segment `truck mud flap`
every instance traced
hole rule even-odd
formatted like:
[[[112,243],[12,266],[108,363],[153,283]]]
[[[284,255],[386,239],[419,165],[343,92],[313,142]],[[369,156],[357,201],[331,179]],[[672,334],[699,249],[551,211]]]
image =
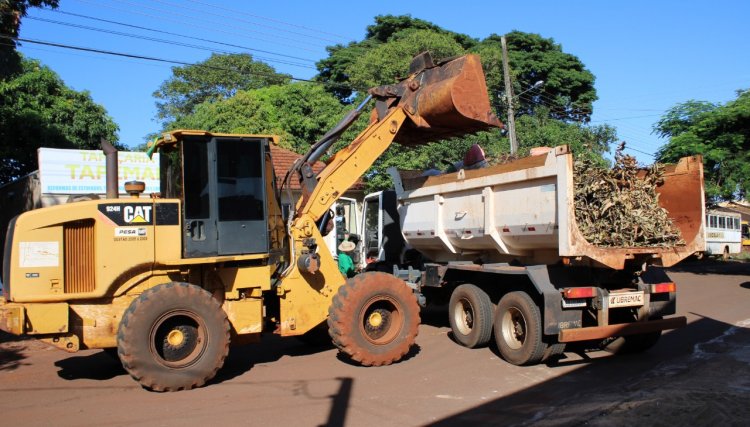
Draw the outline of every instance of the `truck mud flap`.
[[[686,326],[686,317],[682,316],[678,317],[644,322],[639,322],[602,326],[560,330],[558,337],[559,342],[571,342],[601,339],[617,336],[632,335],[640,334],[664,330],[680,328]]]

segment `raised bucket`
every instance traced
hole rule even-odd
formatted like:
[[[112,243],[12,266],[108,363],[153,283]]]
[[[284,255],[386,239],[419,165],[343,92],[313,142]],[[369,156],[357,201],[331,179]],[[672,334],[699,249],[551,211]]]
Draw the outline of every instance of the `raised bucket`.
[[[410,68],[411,75],[393,87],[389,87],[389,92],[400,96],[395,106],[403,107],[411,121],[404,124],[394,140],[405,145],[419,145],[455,136],[459,136],[495,127],[502,127],[502,123],[497,119],[490,106],[485,79],[479,56],[472,54],[450,59],[434,66],[428,52],[415,57]]]

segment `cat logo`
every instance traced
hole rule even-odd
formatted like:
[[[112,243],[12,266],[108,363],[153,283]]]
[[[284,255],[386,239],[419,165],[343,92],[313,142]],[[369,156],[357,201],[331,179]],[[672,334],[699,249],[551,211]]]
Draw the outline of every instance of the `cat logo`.
[[[126,224],[130,224],[147,223],[151,223],[151,214],[152,206],[144,205],[127,205],[123,207],[123,218]]]

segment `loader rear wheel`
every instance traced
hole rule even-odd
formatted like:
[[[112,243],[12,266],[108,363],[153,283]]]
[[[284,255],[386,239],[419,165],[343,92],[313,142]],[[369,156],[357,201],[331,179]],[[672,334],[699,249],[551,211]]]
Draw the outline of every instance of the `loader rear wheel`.
[[[493,317],[493,305],[487,293],[477,286],[470,284],[464,284],[459,286],[452,292],[448,308],[449,312],[449,321],[455,341],[468,348],[474,348],[486,345],[492,337]]]
[[[230,325],[221,305],[206,291],[196,286],[185,283],[172,282],[149,289],[134,300],[126,311],[118,329],[118,350],[123,366],[133,378],[146,388],[156,391],[175,391],[195,388],[201,386],[214,377],[223,364],[228,352],[230,337]]]
[[[532,365],[540,362],[544,356],[548,346],[542,341],[542,324],[540,312],[536,304],[527,293],[518,291],[506,294],[499,302],[495,312],[494,329],[495,340],[502,357],[507,361],[515,365]]]
[[[420,321],[417,299],[410,288],[402,281],[390,274],[379,272],[368,272],[356,276],[350,279],[342,286],[334,297],[329,310],[328,326],[333,342],[339,349],[353,360],[365,366],[375,366],[388,365],[399,360],[408,353],[416,338]]]

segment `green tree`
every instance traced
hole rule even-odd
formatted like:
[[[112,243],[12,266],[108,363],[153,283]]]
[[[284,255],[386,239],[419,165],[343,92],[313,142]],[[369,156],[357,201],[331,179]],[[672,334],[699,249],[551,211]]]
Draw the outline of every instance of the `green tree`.
[[[281,136],[280,145],[299,153],[304,152],[343,116],[344,107],[320,85],[308,83],[292,83],[284,85],[271,86],[258,89],[237,92],[234,97],[224,100],[197,105],[194,113],[180,118],[171,125],[171,129],[184,128],[201,129],[214,132],[256,134],[275,134]]]
[[[277,73],[274,68],[262,62],[254,60],[250,54],[213,54],[206,60],[196,64],[172,68],[173,75],[160,86],[153,94],[156,99],[157,117],[164,122],[165,128],[171,122],[194,112],[198,105],[205,102],[214,102],[232,97],[240,90],[256,89],[271,85],[287,83],[291,80],[289,75]]]
[[[699,154],[703,155],[706,198],[712,201],[746,198],[750,188],[750,90],[738,91],[737,98],[723,105],[697,101],[688,101],[671,108],[654,127],[654,131],[661,136],[669,137],[669,142],[657,152],[657,161],[675,163],[681,157]]]
[[[509,64],[512,76],[514,94],[522,94],[514,99],[516,112],[520,115],[533,114],[536,107],[545,106],[550,117],[560,120],[585,122],[589,120],[593,109],[593,103],[598,98],[594,87],[595,77],[576,56],[563,52],[562,47],[550,38],[545,38],[538,34],[513,31],[506,35]],[[500,116],[504,116],[507,109],[505,98],[497,96],[505,92],[502,59],[501,37],[493,34],[479,43],[472,51],[481,56],[491,100]],[[539,80],[545,82],[539,89],[526,91]]]
[[[464,51],[463,47],[458,43],[450,35],[430,30],[407,29],[393,35],[389,41],[368,50],[357,58],[348,68],[348,74],[352,85],[356,87],[372,87],[387,84],[397,83],[397,77],[405,77],[412,59],[416,55],[425,51],[430,51],[435,59],[461,55]]]
[[[20,27],[22,18],[26,16],[29,7],[46,7],[57,8],[60,0],[0,0],[0,80],[7,78],[21,71],[21,57],[16,51],[16,42],[15,38],[19,36]]]
[[[588,120],[595,100],[594,77],[576,56],[563,52],[561,45],[539,35],[513,31],[507,35],[515,93],[520,93],[539,80],[546,82],[540,89],[523,93],[515,98],[519,123],[517,133],[521,146],[520,154],[525,154],[533,146],[571,144],[575,153],[596,158],[599,163],[606,163],[602,155],[614,139],[615,131],[610,127],[589,127],[579,124]],[[318,62],[320,80],[334,83],[327,88],[344,102],[352,102],[354,91],[363,91],[367,88],[395,82],[397,77],[406,75],[412,56],[428,49],[435,59],[473,52],[481,56],[488,86],[488,95],[496,112],[501,118],[507,110],[505,100],[499,96],[505,91],[501,63],[502,53],[499,35],[493,35],[482,41],[443,29],[432,23],[407,16],[376,16],[374,25],[369,26],[364,41],[329,47],[329,58]],[[391,184],[385,171],[390,165],[402,169],[444,168],[446,161],[457,162],[472,143],[480,143],[489,156],[498,156],[509,151],[508,139],[497,131],[490,131],[460,139],[438,142],[422,147],[404,147],[395,143],[378,160],[367,176],[369,190],[388,188]]]
[[[523,156],[528,155],[531,148],[545,146],[552,147],[560,145],[569,145],[575,157],[584,157],[604,167],[609,164],[603,155],[609,151],[610,145],[616,142],[616,129],[609,125],[588,126],[577,122],[570,123],[550,118],[550,114],[546,111],[545,107],[538,107],[533,114],[524,115],[519,117],[516,124],[519,146],[519,155]]]
[[[318,73],[317,80],[327,83],[328,90],[344,103],[349,103],[354,92],[367,90],[370,86],[359,86],[351,77],[352,67],[362,68],[362,56],[386,43],[399,39],[403,45],[403,31],[413,32],[419,30],[427,31],[432,39],[434,34],[443,35],[460,45],[463,51],[475,45],[477,41],[469,36],[448,31],[432,23],[406,15],[380,15],[375,17],[375,24],[368,26],[364,40],[357,42],[351,42],[346,45],[339,44],[327,47],[328,57],[317,63]],[[408,68],[403,68],[394,73],[393,70],[382,72],[381,75],[392,76],[402,75]],[[406,46],[402,46],[396,50],[403,50]],[[373,66],[371,73],[377,73]],[[436,59],[440,57],[439,53],[435,55]],[[392,83],[391,80],[383,83]],[[440,43],[445,44],[445,39]],[[417,40],[417,44],[423,43]],[[412,51],[417,49],[407,49]]]
[[[377,161],[366,177],[366,186],[368,191],[376,191],[392,188],[392,182],[386,171],[390,166],[402,170],[424,170],[433,168],[445,172],[449,165],[462,160],[465,153],[475,142],[483,148],[487,159],[491,162],[510,153],[509,140],[501,134],[499,130],[483,131],[467,137],[452,139],[415,147],[405,147],[394,143]],[[518,157],[528,156],[531,147],[569,145],[575,157],[584,157],[604,167],[609,164],[603,155],[609,151],[609,146],[616,141],[616,130],[609,125],[589,126],[579,123],[569,123],[550,118],[541,106],[535,114],[520,116],[516,123],[519,144]]]
[[[95,103],[88,92],[78,92],[67,87],[57,74],[37,61],[23,58],[21,65],[22,71],[12,78],[0,82],[0,97],[3,101],[0,108],[0,183],[5,183],[29,173],[37,168],[37,159],[36,148],[42,147],[98,149],[101,137],[116,144],[118,127],[108,115],[103,107]]]

